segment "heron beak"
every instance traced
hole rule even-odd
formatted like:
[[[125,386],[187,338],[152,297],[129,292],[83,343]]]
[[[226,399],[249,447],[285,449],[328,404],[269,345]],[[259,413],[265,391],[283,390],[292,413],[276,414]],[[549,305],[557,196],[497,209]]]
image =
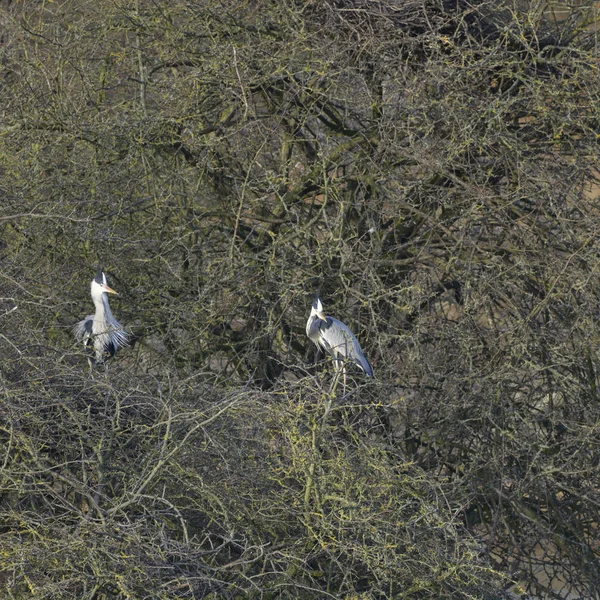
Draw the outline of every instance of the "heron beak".
[[[316,313],[318,317],[322,320],[326,322],[327,321],[326,317],[323,312],[318,311],[317,313]]]
[[[111,288],[107,285],[103,285],[102,287],[105,292],[114,294],[118,295],[118,292]]]

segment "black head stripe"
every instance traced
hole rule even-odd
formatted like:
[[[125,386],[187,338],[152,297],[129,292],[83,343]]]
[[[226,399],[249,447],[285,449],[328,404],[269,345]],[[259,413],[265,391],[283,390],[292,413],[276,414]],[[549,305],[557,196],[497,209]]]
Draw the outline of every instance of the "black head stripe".
[[[102,285],[104,282],[104,274],[102,268],[99,268],[96,276],[94,279],[94,281],[100,285]]]

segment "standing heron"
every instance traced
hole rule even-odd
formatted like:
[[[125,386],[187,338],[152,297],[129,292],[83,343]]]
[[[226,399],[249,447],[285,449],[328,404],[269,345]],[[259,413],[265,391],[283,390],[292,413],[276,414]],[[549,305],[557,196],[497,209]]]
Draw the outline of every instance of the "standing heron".
[[[374,377],[373,369],[363,352],[357,339],[350,329],[342,322],[332,317],[324,316],[321,299],[317,296],[313,302],[311,312],[306,325],[306,332],[309,339],[329,353],[334,360],[338,370],[342,367],[344,375],[344,387],[346,378],[345,369],[345,361],[351,361],[358,365],[367,376]]]
[[[117,292],[108,286],[106,276],[100,268],[91,283],[91,296],[96,308],[95,314],[88,316],[74,326],[74,332],[77,339],[83,342],[84,346],[95,354],[95,365],[103,364],[112,357],[119,348],[128,344],[128,335],[121,325],[112,314],[108,299],[108,293],[118,294]],[[92,361],[90,357],[90,366]]]

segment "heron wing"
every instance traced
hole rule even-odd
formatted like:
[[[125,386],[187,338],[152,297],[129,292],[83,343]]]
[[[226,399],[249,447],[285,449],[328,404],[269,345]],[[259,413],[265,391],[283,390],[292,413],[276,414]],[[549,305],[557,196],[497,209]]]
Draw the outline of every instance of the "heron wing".
[[[78,340],[86,342],[91,337],[92,333],[94,315],[88,315],[86,318],[76,324],[73,328],[73,332],[75,336]]]
[[[319,331],[320,334],[319,341],[322,347],[336,359],[343,360],[350,360],[356,363],[368,376],[373,377],[373,369],[364,354],[357,339],[350,329],[342,322],[332,317],[327,317],[327,322],[321,321]]]
[[[119,322],[115,320],[111,325],[109,332],[110,332],[110,343],[114,346],[114,350],[111,355],[117,350],[122,347],[128,345],[129,341],[129,335],[123,327]]]
[[[74,334],[78,340],[82,341],[89,351],[95,354],[95,363],[99,365],[103,364],[113,356],[119,348],[127,345],[129,340],[129,335],[108,310],[106,314],[106,319],[98,320],[95,315],[89,315],[73,327]]]

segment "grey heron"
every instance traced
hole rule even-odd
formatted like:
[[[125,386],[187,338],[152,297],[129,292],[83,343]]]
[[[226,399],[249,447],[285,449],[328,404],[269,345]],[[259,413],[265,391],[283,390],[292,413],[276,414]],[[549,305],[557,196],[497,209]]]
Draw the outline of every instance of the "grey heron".
[[[342,322],[332,317],[325,316],[320,298],[317,296],[313,302],[311,312],[306,325],[306,333],[310,340],[330,354],[334,360],[337,368],[344,367],[345,361],[351,361],[358,365],[367,376],[374,377],[373,369],[363,352],[357,339],[350,329]]]
[[[95,314],[87,316],[74,326],[74,332],[77,339],[83,342],[84,346],[95,353],[95,361],[97,365],[103,364],[114,355],[119,348],[127,345],[129,336],[122,326],[113,316],[108,299],[108,293],[117,294],[117,292],[108,286],[106,276],[100,268],[91,283],[91,296],[96,309]]]

